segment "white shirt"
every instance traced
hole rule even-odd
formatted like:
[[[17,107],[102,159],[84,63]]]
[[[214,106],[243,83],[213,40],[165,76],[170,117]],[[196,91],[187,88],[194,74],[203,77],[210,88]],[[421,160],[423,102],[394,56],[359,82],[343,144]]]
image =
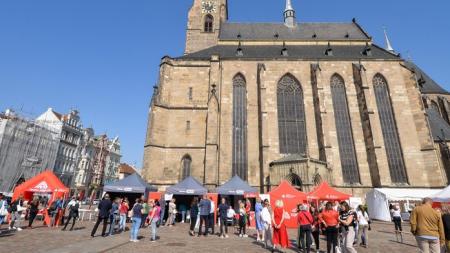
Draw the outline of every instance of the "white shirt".
[[[211,209],[210,213],[214,213],[215,209],[215,203],[213,201],[209,201],[211,202]]]
[[[360,225],[368,225],[369,218],[367,212],[358,211],[357,213],[359,224]]]
[[[390,212],[392,212],[392,216],[395,217],[401,217],[401,213],[400,209],[398,210],[394,210],[394,209]]]
[[[272,217],[267,207],[265,207],[262,209],[261,216],[262,220],[265,224],[270,225],[271,225],[272,219]]]
[[[234,218],[235,214],[236,214],[234,209],[230,208],[229,210],[228,208],[227,214],[227,218]]]

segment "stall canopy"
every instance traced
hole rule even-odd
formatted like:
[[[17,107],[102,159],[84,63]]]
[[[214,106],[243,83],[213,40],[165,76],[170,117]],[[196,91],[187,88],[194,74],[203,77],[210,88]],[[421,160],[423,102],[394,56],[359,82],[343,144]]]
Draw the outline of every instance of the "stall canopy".
[[[176,185],[170,187],[166,190],[166,194],[179,195],[185,195],[196,196],[203,195],[207,193],[207,189],[203,187],[201,183],[198,182],[194,177],[190,176],[185,179]]]
[[[69,190],[59,179],[52,171],[46,171],[26,181],[20,185],[15,188],[13,195],[13,200],[17,199],[22,194],[26,200],[31,200],[33,194],[38,193],[44,194],[45,193],[52,195],[51,201],[56,198],[61,197],[68,194]]]
[[[254,188],[248,185],[248,183],[243,180],[238,176],[237,175],[224,184],[216,189],[216,192],[221,195],[240,196],[251,193],[256,193],[259,191]]]
[[[297,221],[296,216],[297,218],[297,206],[298,204],[306,202],[307,198],[306,194],[295,189],[290,183],[286,181],[282,181],[280,185],[276,188],[269,192],[270,198],[270,202],[273,208],[274,208],[277,200],[282,200],[284,204],[284,209],[289,215],[285,217],[286,221],[286,225],[290,228],[294,228],[298,227]]]
[[[104,186],[104,192],[119,193],[143,193],[146,197],[148,193],[157,191],[157,188],[147,183],[139,174],[135,173],[123,179],[113,183]]]
[[[423,198],[431,196],[438,193],[440,190],[425,189],[401,188],[377,188],[370,191],[366,194],[366,199],[368,207],[368,211],[370,218],[383,221],[390,221],[391,217],[389,207],[389,202],[396,202],[403,201],[407,202],[412,201],[421,201]]]
[[[348,200],[351,196],[351,195],[340,192],[331,187],[327,182],[323,182],[307,195],[310,200],[316,200],[335,201],[339,201]]]
[[[449,203],[450,201],[450,186],[447,187],[441,191],[435,194],[428,196],[433,199],[434,202],[445,203]]]

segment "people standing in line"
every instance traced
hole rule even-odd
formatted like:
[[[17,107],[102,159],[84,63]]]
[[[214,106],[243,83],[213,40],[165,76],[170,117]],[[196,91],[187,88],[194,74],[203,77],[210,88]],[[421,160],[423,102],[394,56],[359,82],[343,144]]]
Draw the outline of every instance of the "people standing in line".
[[[204,222],[205,224],[205,231],[204,236],[206,237],[208,233],[209,221],[209,216],[211,209],[211,202],[208,198],[206,194],[205,194],[199,204],[200,214],[200,223],[198,236],[200,237],[202,234],[202,226]]]
[[[263,206],[264,206],[261,212],[261,221],[263,225],[264,231],[263,237],[264,239],[264,245],[267,250],[269,244],[269,242],[272,247],[273,243],[272,238],[273,238],[272,231],[272,212],[269,201],[267,199],[263,201]]]
[[[258,198],[256,198],[255,211],[255,220],[256,232],[257,242],[263,242],[264,240],[264,228],[263,223],[261,218],[261,214],[263,207],[262,202],[261,204],[261,200],[258,196]]]
[[[320,251],[320,233],[321,229],[320,228],[320,224],[319,215],[320,215],[319,211],[315,206],[311,206],[310,209],[310,213],[313,218],[312,229],[312,237],[313,237],[316,250],[317,253],[321,252]]]
[[[368,231],[370,219],[366,210],[362,205],[359,205],[357,213],[359,227],[358,234],[358,238],[361,238],[361,243],[360,245],[366,248],[368,247]]]
[[[129,205],[128,200],[129,199],[125,198],[121,201],[119,208],[120,219],[119,222],[119,230],[123,232],[124,231],[126,230],[126,225],[127,217],[129,209]]]
[[[30,201],[28,205],[29,215],[29,221],[28,228],[30,228],[31,230],[34,221],[39,211],[39,201],[38,197],[34,197],[32,201]]]
[[[312,225],[314,221],[314,220],[308,209],[306,205],[300,204],[297,209],[298,211],[297,218],[298,226],[299,224],[298,230],[298,234],[297,243],[298,249],[303,251],[301,252],[304,252],[309,253],[311,249],[312,240]]]
[[[327,202],[324,209],[319,216],[319,219],[321,223],[325,228],[325,232],[327,243],[327,253],[331,253],[331,250],[333,250],[333,253],[336,253],[336,246],[338,246],[338,232],[339,218],[339,214],[334,208],[332,203],[331,202]]]
[[[175,198],[172,198],[170,202],[169,203],[168,208],[168,218],[166,224],[166,226],[168,226],[172,227],[174,225],[177,211],[176,209]]]
[[[411,232],[416,238],[417,244],[421,252],[440,253],[440,247],[445,244],[445,236],[444,227],[441,215],[437,211],[432,208],[433,200],[429,198],[425,198],[420,206],[415,207],[411,215],[410,221],[411,225]]]
[[[197,223],[198,215],[199,215],[198,198],[196,197],[194,197],[191,203],[190,210],[190,229],[189,233],[192,237],[193,236],[195,235],[195,231],[194,231],[196,223]]]
[[[275,203],[275,208],[273,212],[272,220],[273,228],[273,249],[275,250],[277,246],[279,246],[284,249],[288,248],[290,245],[286,227],[285,222],[285,217],[287,214],[284,210],[284,204],[282,200],[277,200]]]
[[[342,212],[339,218],[340,219],[340,223],[342,224],[344,228],[343,232],[344,240],[344,246],[346,250],[345,252],[353,253],[357,253],[357,252],[353,246],[353,245],[355,238],[355,233],[356,229],[355,229],[357,221],[356,214],[350,207],[347,202],[343,201],[341,204]]]
[[[112,202],[111,202],[109,194],[105,194],[105,195],[102,201],[101,200],[98,206],[98,215],[97,220],[95,224],[91,233],[91,237],[94,237],[100,223],[103,222],[102,234],[100,234],[104,237],[106,236],[106,232],[108,220],[109,219],[110,211],[112,208]]]
[[[143,208],[142,211],[142,215],[143,219],[147,219],[149,217],[150,207],[150,203],[149,203],[151,200],[146,201],[143,195],[141,199],[142,200],[142,204]],[[146,220],[141,222],[141,228],[143,228],[148,224]]]
[[[448,253],[449,251],[450,253],[450,208],[448,205],[444,205],[443,207],[442,205],[442,219],[444,228],[445,242],[445,247]]]
[[[62,231],[65,231],[71,219],[73,220],[72,223],[70,230],[71,232],[75,226],[76,220],[79,217],[79,213],[80,201],[75,197],[74,196],[68,204],[67,207],[69,210],[69,215],[65,223],[65,225]]]
[[[139,241],[138,238],[139,229],[141,225],[142,219],[142,211],[143,207],[142,204],[142,200],[141,198],[137,198],[135,203],[132,209],[132,218],[131,216],[132,222],[132,226],[130,234],[130,242],[137,242]]]
[[[229,207],[227,203],[225,198],[222,198],[217,210],[219,215],[220,225],[220,238],[228,238],[228,229],[227,218],[227,214]]]
[[[179,209],[181,216],[181,223],[185,223],[186,222],[186,218],[187,208],[185,204],[183,203],[179,205]]]
[[[216,207],[215,202],[214,202],[212,197],[210,197],[210,201],[211,207],[209,217],[209,228],[211,231],[211,235],[214,235],[215,233],[215,213]]]
[[[0,228],[5,220],[8,214],[8,204],[5,198],[4,197],[3,193],[0,193]],[[0,229],[0,234],[1,234],[1,230]]]
[[[248,237],[246,233],[246,224],[247,214],[244,203],[242,202],[241,201],[239,208],[239,219],[238,223],[239,227],[239,237]]]
[[[22,217],[21,216],[25,208],[23,206],[24,204],[23,195],[21,194],[18,199],[12,202],[11,205],[11,219],[9,227],[10,230],[15,229],[18,231],[20,231],[22,230],[21,225],[21,221]]]
[[[151,210],[149,214],[149,221],[151,233],[151,242],[156,242],[157,230],[157,225],[160,219],[161,211],[161,209],[158,201],[151,201],[150,204]]]
[[[110,236],[114,234],[116,219],[116,218],[119,214],[119,201],[117,197],[112,203],[112,208],[111,208],[109,217],[110,223],[109,231],[108,236]]]
[[[401,211],[398,205],[394,205],[392,210],[391,208],[391,212],[392,220],[394,222],[395,230],[396,233],[400,232],[401,234],[402,230],[402,223],[403,221],[401,215]]]

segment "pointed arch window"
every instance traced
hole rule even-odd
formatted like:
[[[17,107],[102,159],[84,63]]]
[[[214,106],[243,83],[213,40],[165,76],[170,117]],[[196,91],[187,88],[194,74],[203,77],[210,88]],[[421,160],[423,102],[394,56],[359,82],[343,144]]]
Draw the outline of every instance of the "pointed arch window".
[[[238,73],[233,79],[233,147],[233,153],[232,171],[233,175],[237,175],[243,179],[243,180],[247,180],[247,112],[247,97],[246,82],[244,76]]]
[[[211,33],[213,32],[214,26],[214,20],[213,16],[208,14],[208,15],[205,16],[204,23],[204,32]]]
[[[346,93],[345,84],[343,78],[337,74],[334,74],[331,79],[331,89],[334,113],[339,149],[342,170],[344,182],[351,184],[360,183],[360,178],[355,149],[350,116],[348,108],[348,103]]]
[[[182,180],[190,176],[191,175],[191,171],[192,157],[191,159],[190,155],[185,155],[182,159],[181,165],[182,167]]]
[[[390,96],[387,81],[381,74],[376,74],[373,79],[374,90],[380,119],[386,152],[387,156],[392,183],[408,183],[406,171],[399,137]]]
[[[281,154],[306,154],[307,144],[306,126],[305,117],[304,101],[303,92],[299,82],[294,77],[289,74],[287,74],[279,81],[277,89],[277,101],[279,136],[279,145]]]

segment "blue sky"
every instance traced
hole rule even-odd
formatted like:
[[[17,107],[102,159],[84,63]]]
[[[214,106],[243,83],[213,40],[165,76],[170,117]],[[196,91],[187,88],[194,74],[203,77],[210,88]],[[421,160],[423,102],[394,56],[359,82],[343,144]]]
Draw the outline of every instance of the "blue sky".
[[[0,6],[0,109],[13,108],[29,116],[36,116],[51,107],[60,112],[65,112],[76,107],[81,113],[84,126],[93,126],[97,133],[106,133],[111,136],[119,135],[122,143],[123,161],[141,166],[149,100],[157,78],[160,59],[163,55],[177,56],[183,54],[187,13],[193,0],[128,0],[2,0]],[[450,1],[436,1],[431,4],[416,0],[405,1],[379,0],[370,2],[357,0],[338,1],[328,0],[293,0],[299,21],[314,22],[349,22],[354,17],[374,38],[375,42],[384,46],[382,26],[387,26],[394,48],[405,57],[409,56],[439,83],[450,90],[450,19],[448,15]],[[259,22],[264,21],[281,21],[285,0],[229,0],[229,16],[231,21]]]

